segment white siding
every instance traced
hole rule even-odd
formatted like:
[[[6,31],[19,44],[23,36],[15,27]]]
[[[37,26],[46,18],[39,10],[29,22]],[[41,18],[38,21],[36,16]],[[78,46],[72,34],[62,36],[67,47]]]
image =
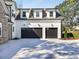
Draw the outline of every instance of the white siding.
[[[15,17],[13,15],[11,18],[12,23],[13,21],[12,28],[12,38],[15,38]],[[13,11],[12,12],[14,15],[16,12],[16,7],[15,2],[12,2],[12,7],[11,7]],[[14,33],[13,30],[13,26],[14,28]]]
[[[29,28],[38,28],[40,27],[43,28],[43,39],[45,39],[45,28],[49,28],[50,27],[50,28],[58,28],[58,38],[61,38],[61,21],[59,20],[60,22],[58,22],[56,23],[56,22],[53,23],[53,21],[49,20],[50,21],[50,23],[44,23],[44,22],[41,23],[39,21],[38,22],[34,21],[33,23],[32,21],[27,21],[27,20],[17,20],[15,22],[16,23],[16,33],[15,34],[16,34],[16,37],[21,38],[21,28],[28,28],[29,27]],[[38,24],[40,24],[38,25]],[[55,20],[54,21],[55,21]],[[40,25],[40,26],[39,26]]]

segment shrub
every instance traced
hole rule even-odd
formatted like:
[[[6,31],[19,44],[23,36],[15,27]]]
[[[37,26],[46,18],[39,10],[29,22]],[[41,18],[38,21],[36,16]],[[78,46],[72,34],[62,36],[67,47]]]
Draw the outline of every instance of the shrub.
[[[65,28],[64,34],[64,38],[67,38],[67,30]]]

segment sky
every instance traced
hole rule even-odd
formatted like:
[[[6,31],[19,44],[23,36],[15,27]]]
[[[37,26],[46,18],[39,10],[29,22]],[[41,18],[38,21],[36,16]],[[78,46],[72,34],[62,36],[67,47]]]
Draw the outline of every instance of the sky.
[[[53,8],[57,5],[58,5],[64,1],[65,0],[16,0],[17,5],[20,9],[21,7],[26,8],[49,8],[53,7]]]

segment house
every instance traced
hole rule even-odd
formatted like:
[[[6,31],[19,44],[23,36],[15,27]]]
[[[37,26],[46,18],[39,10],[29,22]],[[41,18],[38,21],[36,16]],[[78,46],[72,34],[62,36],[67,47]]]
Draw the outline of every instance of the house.
[[[33,38],[31,39],[35,38],[46,39],[51,39],[55,38],[56,39],[60,39],[61,37],[61,22],[62,18],[61,18],[59,13],[57,9],[53,8],[18,8],[17,10],[15,22],[15,37],[18,38]]]
[[[5,0],[5,3],[7,7],[9,10],[9,16],[12,23],[12,24],[11,28],[12,26],[11,31],[11,38],[9,39],[11,39],[15,38],[15,34],[14,30],[15,24],[15,16],[17,15],[15,15],[17,7],[16,5],[16,1],[14,0]]]
[[[7,41],[11,39],[12,39],[12,25],[13,23],[11,17],[11,12],[12,14],[11,10],[6,3],[6,1],[9,2],[10,1],[11,2],[13,0],[0,0],[0,43],[6,42]]]

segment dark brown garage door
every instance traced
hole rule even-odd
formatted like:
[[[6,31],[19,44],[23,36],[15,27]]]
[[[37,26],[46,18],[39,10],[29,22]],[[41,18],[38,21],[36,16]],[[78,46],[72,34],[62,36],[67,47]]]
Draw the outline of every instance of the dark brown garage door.
[[[42,38],[42,28],[22,28],[21,31],[21,38]]]
[[[46,38],[57,38],[57,28],[46,28]]]

